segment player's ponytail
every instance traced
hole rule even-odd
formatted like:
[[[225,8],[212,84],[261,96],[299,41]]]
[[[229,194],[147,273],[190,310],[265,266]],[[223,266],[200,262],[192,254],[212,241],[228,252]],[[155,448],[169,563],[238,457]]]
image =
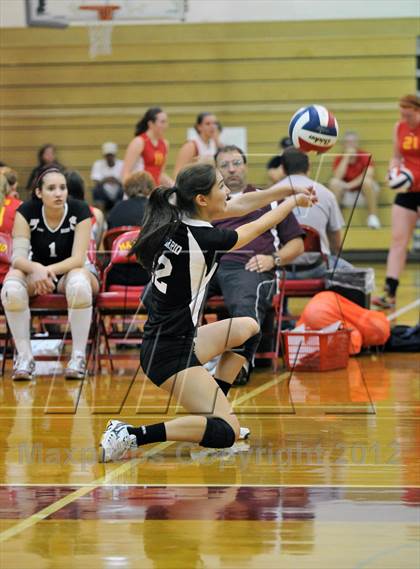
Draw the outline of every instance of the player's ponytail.
[[[132,249],[132,253],[136,255],[141,265],[150,272],[153,268],[156,255],[161,249],[164,243],[176,229],[176,225],[181,218],[181,213],[175,202],[174,196],[177,189],[176,187],[171,188],[157,187],[151,194],[146,208],[142,230]]]
[[[148,122],[156,122],[157,116],[160,113],[164,111],[159,107],[154,107],[147,110],[146,112],[136,125],[135,130],[135,136],[138,136],[142,134],[147,131],[149,127]]]
[[[148,270],[152,271],[165,243],[175,232],[183,216],[192,217],[197,216],[197,211],[195,197],[200,194],[205,195],[209,194],[216,182],[216,171],[214,165],[199,163],[184,167],[179,173],[176,179],[176,187],[168,188],[160,187],[154,190],[150,196],[148,204],[146,208],[143,226],[138,239],[134,245],[132,251],[137,257],[141,265]]]

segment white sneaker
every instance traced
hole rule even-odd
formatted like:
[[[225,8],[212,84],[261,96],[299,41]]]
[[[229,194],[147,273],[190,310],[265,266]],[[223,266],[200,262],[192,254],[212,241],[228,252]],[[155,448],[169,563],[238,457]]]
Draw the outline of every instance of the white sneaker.
[[[250,429],[245,427],[240,427],[239,441],[240,440],[245,440],[249,438],[251,433]]]
[[[65,379],[84,379],[86,372],[86,359],[84,354],[77,354],[71,358],[64,372]]]
[[[137,440],[135,435],[129,435],[127,428],[133,426],[116,420],[110,420],[107,425],[105,432],[103,433],[99,447],[100,452],[99,461],[103,463],[112,461],[116,461],[124,457],[127,452],[132,449],[137,448]]]
[[[381,228],[381,224],[379,218],[374,214],[370,214],[368,217],[367,222],[367,226],[372,229],[377,229]]]
[[[12,379],[16,381],[23,380],[31,380],[35,371],[35,362],[32,358],[25,356],[20,356],[18,355],[15,361],[13,370]]]

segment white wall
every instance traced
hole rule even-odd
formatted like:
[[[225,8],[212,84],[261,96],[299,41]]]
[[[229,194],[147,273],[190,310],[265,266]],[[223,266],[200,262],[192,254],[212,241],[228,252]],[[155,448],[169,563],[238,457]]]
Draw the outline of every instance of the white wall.
[[[196,22],[255,21],[292,20],[347,19],[420,17],[420,0],[209,0],[189,0],[189,9],[187,21]]]
[[[420,17],[420,0],[188,0],[189,7],[186,22],[222,22],[294,20],[385,18]],[[22,27],[26,25],[24,0],[0,0],[0,27]],[[65,13],[65,6],[69,0],[60,0],[61,13]]]

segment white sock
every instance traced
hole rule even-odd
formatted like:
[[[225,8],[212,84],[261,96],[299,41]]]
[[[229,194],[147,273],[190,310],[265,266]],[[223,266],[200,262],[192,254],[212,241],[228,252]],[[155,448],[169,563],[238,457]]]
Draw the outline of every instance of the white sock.
[[[72,358],[77,354],[81,354],[85,355],[92,317],[92,306],[87,308],[69,309],[69,318],[72,337]]]
[[[18,355],[23,357],[33,359],[30,340],[30,319],[31,317],[29,308],[25,308],[24,310],[14,311],[5,310],[5,312],[10,330],[11,330]]]

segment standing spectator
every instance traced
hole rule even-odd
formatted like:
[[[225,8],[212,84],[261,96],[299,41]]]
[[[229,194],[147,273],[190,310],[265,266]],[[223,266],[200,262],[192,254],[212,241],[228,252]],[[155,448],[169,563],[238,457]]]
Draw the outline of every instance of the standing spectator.
[[[290,137],[283,137],[279,142],[280,154],[275,156],[270,159],[266,166],[268,176],[271,182],[275,183],[279,181],[284,177],[284,173],[282,167],[282,155],[285,149],[294,145]]]
[[[38,178],[41,172],[47,167],[55,167],[61,170],[64,170],[64,167],[57,161],[56,154],[56,147],[52,144],[44,144],[38,151],[38,165],[34,167],[28,179],[26,189],[32,191],[34,184]]]
[[[186,141],[180,149],[176,161],[174,171],[174,178],[182,168],[188,164],[201,159],[214,161],[213,160],[218,148],[216,138],[218,133],[217,124],[217,119],[214,114],[207,112],[203,112],[198,115],[194,126],[196,133],[194,139]]]
[[[124,182],[133,171],[143,170],[151,174],[156,185],[173,186],[173,180],[164,172],[169,148],[169,142],[164,138],[164,134],[168,126],[168,119],[166,114],[160,107],[154,107],[147,110],[136,126],[134,137],[127,148],[124,160],[123,172],[122,177]]]
[[[406,95],[399,100],[401,120],[396,124],[394,134],[394,149],[390,164],[390,169],[404,167],[411,171],[413,178],[413,184],[407,193],[397,193],[392,208],[392,228],[391,245],[387,259],[386,280],[384,289],[385,295],[380,298],[373,298],[372,303],[384,309],[394,308],[396,299],[396,294],[399,283],[399,277],[405,266],[409,241],[414,232],[417,221],[420,217],[420,98],[415,95]]]
[[[333,176],[328,185],[335,195],[340,205],[346,192],[357,192],[361,191],[366,200],[368,213],[367,226],[372,229],[379,229],[381,226],[377,213],[377,195],[379,187],[374,177],[375,169],[373,160],[370,154],[366,152],[359,147],[359,138],[357,133],[349,131],[345,133],[343,140],[343,155],[335,158],[333,165]]]
[[[142,226],[144,213],[148,198],[154,188],[154,181],[150,174],[146,172],[137,172],[128,177],[124,184],[124,193],[126,198],[114,206],[109,215],[108,220],[108,229],[112,229],[116,227],[127,226]]]
[[[303,240],[304,233],[291,212],[281,222],[246,245],[221,257],[219,269],[210,284],[209,295],[222,294],[227,309],[231,317],[250,316],[262,324],[266,314],[270,307],[275,288],[274,269],[289,264],[304,251]],[[241,149],[233,145],[228,145],[218,151],[216,158],[216,165],[233,197],[258,191],[256,187],[247,183],[247,174],[246,157]],[[233,217],[214,222],[213,225],[219,229],[231,230],[260,218],[272,208],[266,205],[241,217]],[[260,332],[245,342],[243,356],[247,359],[237,379],[237,384],[242,385],[248,381],[253,361],[261,336]],[[285,184],[283,197],[290,195],[292,191],[289,185]]]
[[[66,171],[65,175],[69,197],[78,200],[86,202],[85,197],[85,185],[82,176],[76,171]],[[99,208],[88,205],[92,215],[91,220],[92,225],[91,230],[91,237],[95,242],[97,246],[100,244],[104,229],[105,221],[103,212]]]
[[[19,207],[22,202],[10,194],[10,186],[5,175],[0,173],[0,232],[11,235],[15,218],[17,208]],[[8,264],[4,263],[0,263],[0,284],[2,284],[5,276],[10,268]]]
[[[91,179],[95,184],[93,191],[93,200],[101,209],[107,212],[119,201],[123,198],[122,177],[123,161],[116,158],[118,147],[114,142],[107,142],[102,145],[102,150],[103,158],[94,162],[91,172]]]
[[[334,194],[327,188],[308,177],[308,173],[310,168],[308,155],[295,148],[287,148],[282,155],[283,168],[287,177],[279,183],[278,187],[291,185],[300,187],[313,186],[319,201],[310,209],[294,208],[293,213],[299,223],[312,227],[319,233],[322,252],[328,257],[328,267],[323,261],[321,256],[316,253],[305,253],[294,259],[293,263],[287,267],[287,279],[299,279],[320,278],[324,277],[328,268],[351,269],[352,265],[340,257],[337,257],[341,248],[341,230],[344,226],[344,220]]]

